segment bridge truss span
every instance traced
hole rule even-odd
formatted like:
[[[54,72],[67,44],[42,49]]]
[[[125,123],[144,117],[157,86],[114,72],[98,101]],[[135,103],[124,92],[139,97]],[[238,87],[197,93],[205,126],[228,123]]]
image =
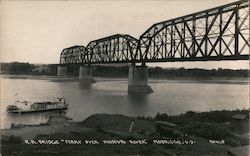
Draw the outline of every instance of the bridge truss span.
[[[73,47],[66,48],[62,50],[60,58],[60,64],[72,64],[85,63],[87,62],[88,54],[85,47],[83,46],[71,46]]]
[[[138,40],[130,35],[125,35],[117,34],[115,35],[109,36],[107,37],[92,41],[87,45],[87,50],[89,54],[89,63],[114,63],[112,62],[121,63],[127,63],[131,62],[139,57],[135,55],[137,46],[138,46]]]
[[[219,60],[249,60],[249,5],[247,0],[243,0],[211,9],[195,13],[185,16],[162,22],[153,25],[140,36],[137,52],[144,62],[179,61],[196,61]]]

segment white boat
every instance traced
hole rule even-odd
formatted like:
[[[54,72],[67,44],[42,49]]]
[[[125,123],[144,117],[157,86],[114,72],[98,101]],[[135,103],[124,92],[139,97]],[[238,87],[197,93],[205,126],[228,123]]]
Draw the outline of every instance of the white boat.
[[[11,105],[7,106],[7,112],[10,113],[23,113],[40,112],[46,111],[59,110],[63,110],[68,108],[68,104],[66,103],[66,99],[64,98],[57,98],[57,100],[52,102],[51,101],[35,102],[29,105],[27,104],[31,103],[27,101],[23,101],[21,102],[17,101],[16,100],[15,105]],[[26,105],[23,107],[21,107],[21,105]]]

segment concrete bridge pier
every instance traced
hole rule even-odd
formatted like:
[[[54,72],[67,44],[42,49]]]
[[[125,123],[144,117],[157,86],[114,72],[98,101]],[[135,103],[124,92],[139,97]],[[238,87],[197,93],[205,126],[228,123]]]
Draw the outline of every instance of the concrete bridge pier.
[[[67,67],[65,66],[57,66],[57,76],[67,76]]]
[[[92,75],[93,75],[93,68],[90,66],[85,66],[81,65],[79,69],[79,80],[81,83],[90,84],[94,82],[95,82]]]
[[[148,85],[148,68],[145,66],[141,66],[131,65],[129,68],[128,85],[128,93],[130,94],[139,93],[144,94],[151,93],[153,92],[152,88]]]

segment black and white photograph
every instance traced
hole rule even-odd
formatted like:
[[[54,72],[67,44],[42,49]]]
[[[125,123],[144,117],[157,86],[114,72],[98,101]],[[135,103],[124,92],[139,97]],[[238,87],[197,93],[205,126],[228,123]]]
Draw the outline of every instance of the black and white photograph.
[[[250,75],[249,0],[51,0],[0,0],[0,156],[183,156],[249,156],[250,141],[249,108],[250,99],[249,85]]]

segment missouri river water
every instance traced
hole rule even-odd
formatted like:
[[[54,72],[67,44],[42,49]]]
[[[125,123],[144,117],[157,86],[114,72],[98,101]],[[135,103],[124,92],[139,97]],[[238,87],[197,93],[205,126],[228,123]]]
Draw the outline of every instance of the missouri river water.
[[[50,115],[50,113],[14,114],[8,114],[6,111],[6,106],[14,103],[15,100],[27,100],[32,102],[36,101],[51,100],[56,97],[63,96],[67,98],[69,105],[66,115],[76,121],[81,121],[93,114],[99,113],[120,114],[131,116],[155,116],[157,112],[175,115],[191,110],[200,112],[205,111],[226,109],[228,110],[249,108],[249,94],[248,79],[220,80],[204,80],[200,81],[194,80],[149,80],[149,85],[153,88],[154,93],[142,96],[135,95],[133,96],[127,94],[127,79],[117,78],[96,78],[97,82],[89,87],[80,84],[76,81],[60,81],[55,78],[37,79],[31,78],[25,79],[17,78],[1,77],[1,129],[10,127],[11,123],[20,124],[37,124],[47,122]]]

